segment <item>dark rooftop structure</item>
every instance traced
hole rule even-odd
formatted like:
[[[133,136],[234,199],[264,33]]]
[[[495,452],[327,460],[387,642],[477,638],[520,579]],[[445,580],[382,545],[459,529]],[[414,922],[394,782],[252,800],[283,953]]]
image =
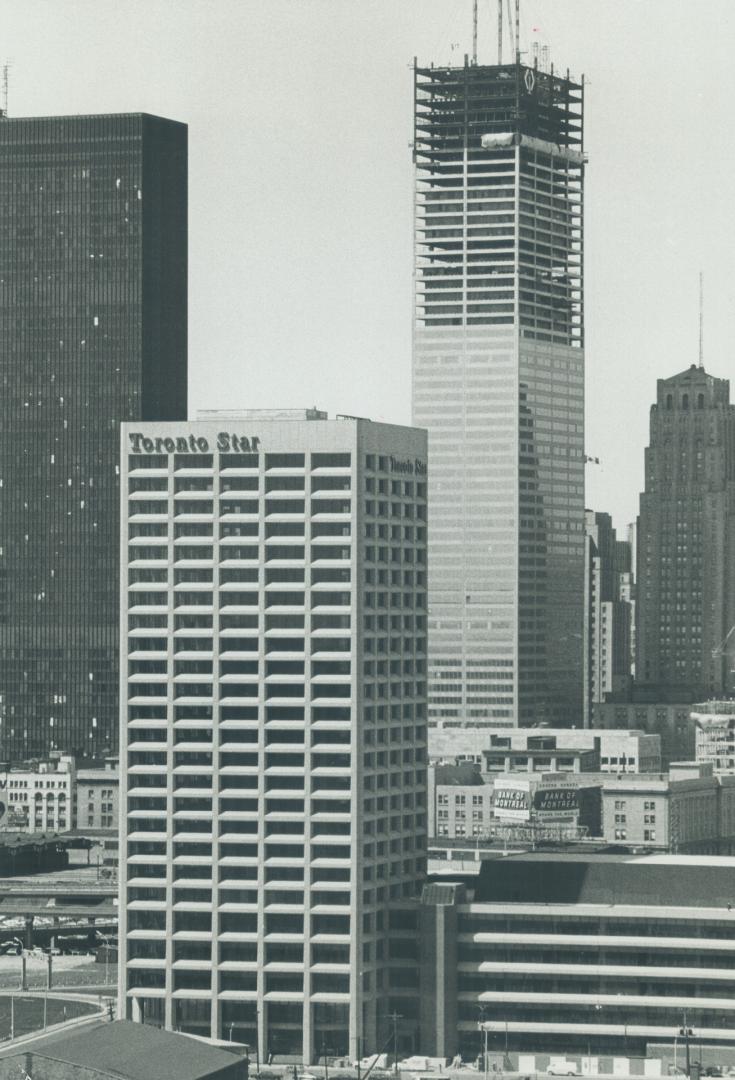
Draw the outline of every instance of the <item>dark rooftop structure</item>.
[[[12,1077],[16,1080],[23,1072],[37,1080],[94,1080],[107,1077],[128,1080],[247,1080],[247,1060],[236,1051],[210,1045],[193,1037],[123,1020],[110,1023],[99,1021],[71,1034],[64,1033],[38,1039],[22,1048],[0,1052],[0,1080]]]
[[[735,896],[735,858],[726,856],[635,855],[610,852],[603,853],[567,852],[514,852],[499,860],[483,862],[475,883],[474,898],[476,902],[542,903],[549,904],[621,904],[666,907],[679,905],[704,908],[721,907],[726,910]]]

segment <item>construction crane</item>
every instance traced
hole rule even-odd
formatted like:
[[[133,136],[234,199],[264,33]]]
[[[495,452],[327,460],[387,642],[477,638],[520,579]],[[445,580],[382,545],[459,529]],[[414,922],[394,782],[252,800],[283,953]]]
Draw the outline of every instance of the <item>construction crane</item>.
[[[711,654],[713,659],[725,654],[727,645],[730,638],[735,632],[735,623],[730,629],[720,644],[713,649]]]

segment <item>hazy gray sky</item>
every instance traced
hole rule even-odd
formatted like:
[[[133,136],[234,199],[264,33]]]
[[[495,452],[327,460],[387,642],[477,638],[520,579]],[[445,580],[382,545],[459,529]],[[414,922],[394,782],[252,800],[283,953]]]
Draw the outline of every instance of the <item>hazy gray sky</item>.
[[[190,125],[190,408],[314,405],[401,423],[410,420],[412,60],[460,63],[471,42],[471,0],[0,0],[0,57],[13,60],[9,111],[15,116],[92,112],[147,111],[185,121]],[[588,506],[612,512],[621,526],[636,513],[654,382],[696,362],[698,343],[698,271],[705,273],[705,363],[712,374],[730,376],[735,329],[733,128],[735,15],[729,0],[523,0],[523,44],[548,44],[554,64],[586,77],[586,148],[590,157],[586,197],[587,449],[603,463],[588,470]],[[480,0],[481,62],[495,62],[495,0]]]

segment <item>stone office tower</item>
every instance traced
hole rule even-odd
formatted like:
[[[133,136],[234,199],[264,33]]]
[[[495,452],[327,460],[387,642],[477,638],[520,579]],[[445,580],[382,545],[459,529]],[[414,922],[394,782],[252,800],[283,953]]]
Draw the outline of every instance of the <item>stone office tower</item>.
[[[735,694],[733,645],[735,620],[735,407],[729,402],[729,381],[713,377],[693,364],[687,371],[657,382],[657,399],[650,412],[650,444],[645,453],[645,491],[641,494],[638,533],[638,574],[636,688],[660,701],[690,702]]]
[[[0,614],[0,759],[15,760],[59,750],[95,755],[116,749],[118,720],[119,425],[122,420],[173,419],[186,417],[187,363],[187,126],[147,114],[0,119]]]
[[[547,722],[556,727],[581,723],[583,699],[584,519],[583,188],[582,85],[563,75],[519,64],[480,66],[466,62],[462,68],[415,68],[415,305],[413,387],[413,423],[429,429],[431,469],[429,482],[430,610],[429,716],[434,723],[509,726]]]

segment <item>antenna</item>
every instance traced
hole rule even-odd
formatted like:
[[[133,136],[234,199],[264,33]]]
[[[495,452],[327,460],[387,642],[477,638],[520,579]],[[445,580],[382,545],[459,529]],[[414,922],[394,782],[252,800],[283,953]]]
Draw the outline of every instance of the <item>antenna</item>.
[[[473,0],[473,37],[472,60],[473,65],[477,65],[478,39],[478,0]]]
[[[498,65],[502,65],[503,39],[503,0],[497,0],[498,25],[497,29]]]
[[[515,0],[515,56],[516,64],[520,65],[520,0]]]
[[[511,53],[514,53],[516,48],[513,36],[513,21],[511,11],[511,0],[506,0],[507,13],[509,30],[509,36],[511,40]]]
[[[10,62],[6,61],[3,65],[2,76],[2,115],[7,117],[8,113],[9,84]]]
[[[703,274],[700,270],[699,277],[699,364],[699,368],[703,370]]]

